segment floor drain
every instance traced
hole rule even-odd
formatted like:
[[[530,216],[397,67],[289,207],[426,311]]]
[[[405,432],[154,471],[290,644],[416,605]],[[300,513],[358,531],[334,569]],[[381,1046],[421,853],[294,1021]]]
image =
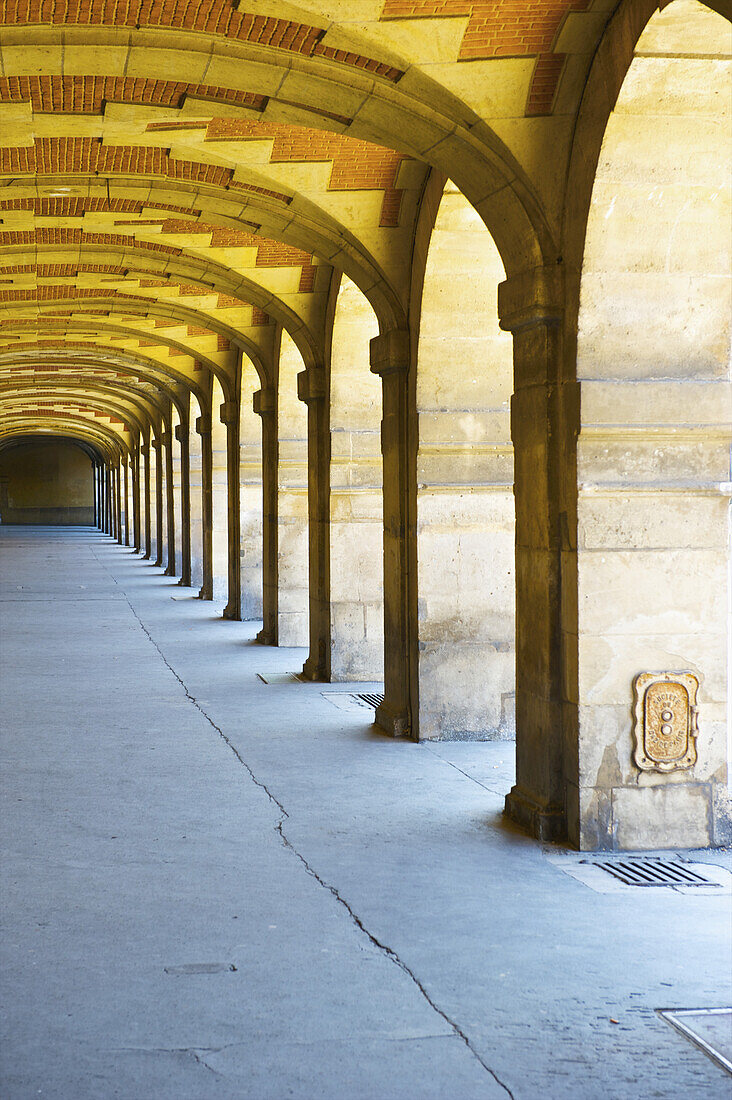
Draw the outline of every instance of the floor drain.
[[[291,672],[280,673],[278,672],[259,672],[255,674],[260,680],[266,684],[302,683],[299,673]]]
[[[353,699],[359,702],[372,707],[375,709],[384,702],[385,697],[383,693],[369,692],[364,693],[354,693],[352,696]]]
[[[686,886],[714,887],[719,885],[681,862],[655,857],[643,857],[618,860],[586,860],[580,861],[602,869],[626,885],[647,887],[672,886]]]
[[[364,711],[374,711],[384,700],[384,692],[358,692],[336,691],[330,690],[321,693],[326,700],[338,709],[355,715],[359,714],[365,718]]]

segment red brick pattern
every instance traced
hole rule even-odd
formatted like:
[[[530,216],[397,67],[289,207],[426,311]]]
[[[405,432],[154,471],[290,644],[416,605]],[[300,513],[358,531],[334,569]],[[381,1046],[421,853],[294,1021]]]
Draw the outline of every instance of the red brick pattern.
[[[555,94],[564,65],[565,59],[565,54],[540,54],[537,58],[531,84],[525,112],[527,116],[542,116],[551,114],[554,102]]]
[[[177,109],[183,105],[187,95],[214,103],[225,103],[262,111],[268,102],[266,96],[214,86],[143,78],[119,78],[96,76],[31,75],[0,78],[0,102],[30,102],[35,112],[101,113],[106,102],[152,105]]]
[[[107,418],[113,424],[121,426],[123,430],[127,431],[127,426],[123,421],[112,416],[108,413],[99,411],[87,406],[74,403],[64,403],[62,407],[60,402],[36,403],[35,406],[26,406],[15,408],[11,406],[6,409],[13,419],[19,418],[41,418],[50,417],[54,418],[65,417],[69,415],[75,416]],[[44,341],[40,344],[47,346],[55,346],[54,342]]]
[[[137,214],[148,209],[159,209],[168,212],[184,214],[188,216],[201,214],[200,210],[163,203],[122,199],[59,197],[56,198],[1,200],[0,205],[0,212],[10,210],[23,210],[31,212],[37,217],[52,218],[81,218],[86,213],[104,212]],[[128,224],[138,224],[136,221]]]
[[[240,190],[268,198],[270,198],[288,205],[292,202],[292,197],[280,192],[263,188],[257,186],[233,180],[229,185],[230,189]]]
[[[303,127],[296,127],[245,119],[215,119],[208,125],[206,141],[260,140],[269,138],[273,140],[271,163],[304,162],[333,162],[328,190],[385,190],[380,224],[385,227],[397,225],[402,193],[394,185],[401,162],[408,158],[404,155],[371,143],[339,134]]]
[[[112,174],[165,176],[222,186],[227,185],[233,174],[230,169],[194,162],[177,160],[170,157],[167,149],[154,147],[105,145],[99,138],[35,138],[33,146],[23,147],[0,147],[0,175],[51,174]]]
[[[284,50],[308,57],[319,56],[364,70],[395,83],[403,74],[399,70],[373,59],[323,46],[324,30],[295,22],[237,11],[228,0],[99,0],[0,0],[0,25],[46,24],[59,25],[99,25],[134,28],[163,27],[209,34]]]
[[[71,245],[92,244],[110,247],[135,248],[178,256],[182,254],[181,249],[151,242],[140,242],[129,236],[117,234],[83,233],[81,229],[42,228],[31,231],[0,232],[0,248],[16,246]]]
[[[567,13],[587,10],[589,0],[385,0],[381,20],[468,16],[468,22],[459,53],[459,59],[464,61],[497,57],[539,57],[529,92],[526,115],[551,114],[555,94],[564,64],[564,55],[551,53],[557,34]]]
[[[499,56],[529,56],[551,51],[556,34],[566,14],[572,11],[586,10],[589,0],[386,0],[380,19],[403,19],[432,17],[465,16],[469,18],[459,55],[461,60]]]

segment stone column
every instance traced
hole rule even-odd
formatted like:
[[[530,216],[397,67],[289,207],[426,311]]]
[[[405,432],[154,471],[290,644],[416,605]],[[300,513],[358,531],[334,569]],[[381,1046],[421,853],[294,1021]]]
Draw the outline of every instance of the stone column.
[[[414,684],[416,643],[415,617],[416,607],[416,548],[413,491],[416,477],[410,408],[414,402],[413,386],[410,387],[410,353],[408,332],[392,330],[372,339],[370,346],[371,371],[382,378],[382,409],[381,443],[383,463],[384,569],[384,666],[385,700],[376,710],[376,723],[393,736],[411,736],[411,699],[416,688]]]
[[[112,471],[111,464],[106,464],[105,469],[105,533],[111,536],[113,532],[113,518],[112,495]]]
[[[278,446],[277,419],[277,391],[273,388],[256,391],[253,396],[253,410],[261,418],[262,432],[261,450],[262,458],[262,539],[263,543],[262,562],[262,613],[263,627],[256,640],[265,645],[278,645],[278,614],[277,610],[278,592]]]
[[[109,533],[112,538],[116,538],[115,526],[116,514],[115,471],[114,467],[110,463],[109,472],[109,492],[110,496],[109,507]]]
[[[189,427],[188,417],[183,415],[179,424],[175,428],[175,436],[180,446],[180,458],[179,462],[180,478],[181,575],[179,585],[186,587],[191,587],[191,493]]]
[[[514,336],[514,393],[511,405],[511,431],[514,448],[516,537],[516,783],[506,800],[506,814],[541,840],[559,839],[566,835],[565,721],[571,726],[571,707],[565,707],[567,683],[564,674],[561,595],[562,549],[570,550],[571,536],[566,517],[561,515],[562,485],[568,455],[563,432],[572,430],[563,413],[563,403],[575,397],[575,387],[562,387],[560,378],[563,283],[560,268],[543,268],[516,275],[499,286],[500,326]],[[566,731],[566,751],[576,753],[576,732]]]
[[[165,462],[165,473],[166,527],[167,561],[165,572],[165,576],[176,576],[175,549],[175,511],[173,473],[172,432],[166,429],[161,441],[164,448]]]
[[[327,680],[330,675],[329,550],[330,498],[329,472],[330,452],[329,429],[329,410],[325,372],[320,368],[302,372],[297,376],[298,398],[306,404],[308,412],[308,530],[309,596],[309,655],[303,667],[303,675],[309,680]]]
[[[227,547],[227,603],[223,612],[223,618],[237,621],[241,620],[241,578],[240,533],[239,444],[239,406],[237,401],[224,401],[220,407],[220,418],[226,429]]]
[[[213,600],[213,460],[210,416],[199,416],[196,421],[196,431],[201,440],[201,461],[202,513],[201,517],[202,537],[202,564],[203,580],[199,595],[201,599]]]

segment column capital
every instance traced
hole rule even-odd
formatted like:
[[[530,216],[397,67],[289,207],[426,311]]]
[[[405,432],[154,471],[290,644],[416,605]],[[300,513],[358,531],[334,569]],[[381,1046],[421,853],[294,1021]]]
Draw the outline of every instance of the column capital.
[[[166,447],[170,447],[171,443],[171,434],[168,430],[160,434],[160,443]]]
[[[327,389],[324,368],[318,367],[298,373],[297,378],[297,392],[299,400],[307,404],[314,401],[321,400],[326,397]]]
[[[198,435],[204,436],[211,433],[211,421],[209,416],[199,416],[195,422],[195,429]]]
[[[259,390],[254,392],[252,398],[252,405],[254,413],[261,416],[275,413],[277,407],[276,392],[273,387]]]
[[[392,329],[370,340],[370,368],[371,372],[380,376],[398,373],[405,373],[409,370],[410,358],[409,334],[406,330]]]
[[[514,332],[538,325],[558,324],[562,320],[564,309],[564,270],[560,264],[529,269],[512,276],[498,286],[498,307],[501,330]]]
[[[176,440],[181,443],[186,440],[187,436],[186,426],[182,423],[178,423],[174,428],[174,432]]]
[[[149,455],[149,445],[146,443],[140,443],[140,452],[143,458],[148,459]]]
[[[234,401],[225,401],[220,405],[219,412],[221,423],[227,426],[237,424],[239,417],[239,412],[238,403]]]

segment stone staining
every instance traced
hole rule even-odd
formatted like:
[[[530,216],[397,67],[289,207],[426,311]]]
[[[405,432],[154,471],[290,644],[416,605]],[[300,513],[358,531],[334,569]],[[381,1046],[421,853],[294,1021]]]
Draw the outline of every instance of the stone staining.
[[[644,771],[668,772],[692,767],[696,762],[697,712],[696,698],[699,684],[697,677],[691,673],[657,673],[643,672],[634,679],[635,706],[634,711],[635,722],[634,729],[635,743],[634,760],[638,768]]]

